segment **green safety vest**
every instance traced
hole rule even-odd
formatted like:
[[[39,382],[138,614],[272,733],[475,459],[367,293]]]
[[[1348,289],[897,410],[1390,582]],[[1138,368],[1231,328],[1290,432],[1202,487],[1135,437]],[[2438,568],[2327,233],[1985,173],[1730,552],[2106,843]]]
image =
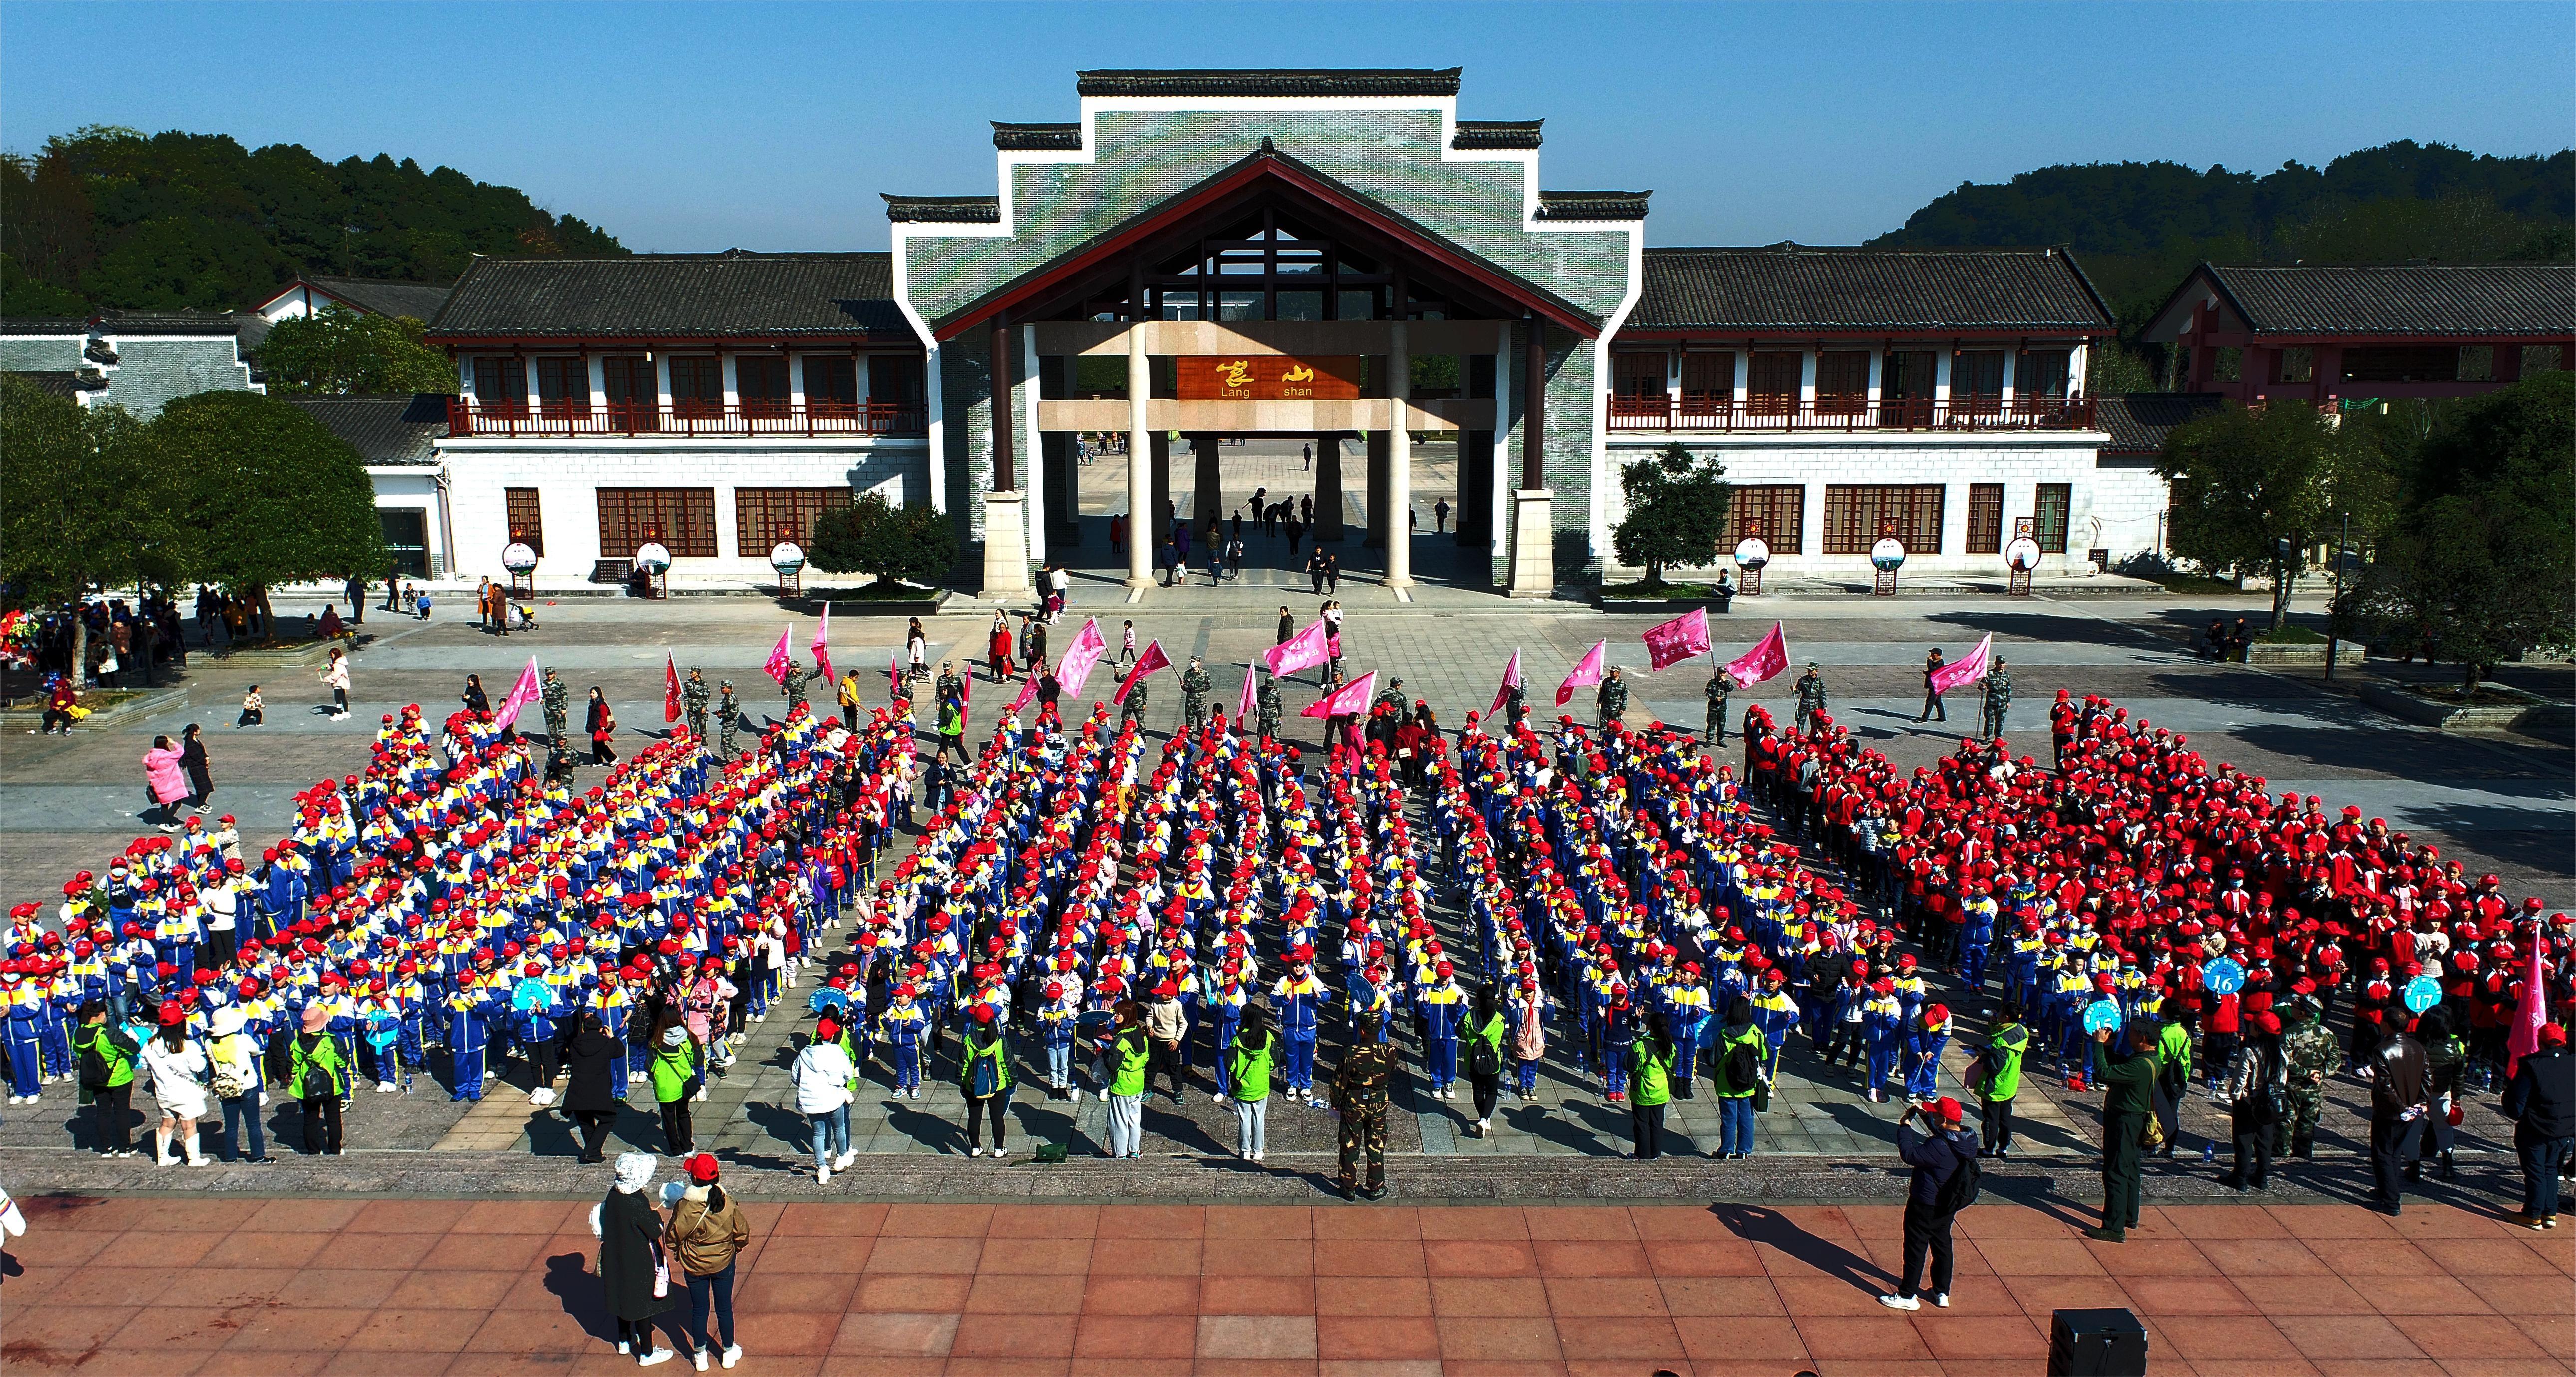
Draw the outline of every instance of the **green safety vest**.
[[[988,1047],[978,1048],[970,1041],[964,1046],[960,1060],[959,1085],[962,1093],[974,1098],[974,1084],[978,1063],[990,1061],[994,1083],[989,1094],[997,1095],[1009,1089],[1012,1084],[1004,1038],[996,1037]]]
[[[131,1084],[135,1075],[135,1055],[133,1051],[119,1045],[116,1039],[109,1035],[109,1025],[102,1023],[83,1029],[79,1050],[86,1056],[94,1056],[106,1068],[106,1078],[102,1084],[108,1089]]]
[[[1639,1037],[1631,1048],[1632,1080],[1630,1091],[1633,1105],[1650,1108],[1666,1104],[1670,1098],[1669,1072],[1672,1066],[1672,1055],[1655,1051],[1657,1040],[1649,1037]]]
[[[1109,1093],[1116,1096],[1141,1096],[1144,1092],[1150,1045],[1140,1027],[1127,1029],[1118,1034],[1111,1044],[1110,1055],[1115,1065]]]
[[[1722,1037],[1717,1049],[1714,1071],[1720,1098],[1744,1098],[1754,1095],[1758,1084],[1758,1073],[1755,1081],[1739,1086],[1734,1085],[1727,1076],[1726,1067],[1733,1050],[1738,1045],[1751,1047],[1758,1064],[1767,1056],[1767,1042],[1758,1024],[1745,1024],[1740,1033],[1729,1032]]]
[[[1985,1054],[1986,1078],[1982,1093],[1986,1100],[1994,1102],[2010,1101],[2017,1096],[2024,1054],[2029,1044],[2028,1030],[2018,1023],[2010,1023],[1996,1030]]]
[[[683,1099],[689,1081],[696,1069],[695,1042],[685,1038],[677,1048],[656,1047],[650,1069],[657,1102],[667,1104]]]
[[[1265,1034],[1258,1051],[1251,1048],[1247,1040],[1239,1039],[1230,1052],[1231,1098],[1244,1102],[1258,1102],[1271,1095],[1271,1080],[1278,1042],[1277,1034]]]
[[[299,1034],[292,1039],[290,1085],[298,1098],[312,1098],[307,1083],[308,1069],[322,1068],[330,1083],[332,1096],[346,1094],[348,1085],[347,1068],[336,1039],[327,1035],[313,1036]]]

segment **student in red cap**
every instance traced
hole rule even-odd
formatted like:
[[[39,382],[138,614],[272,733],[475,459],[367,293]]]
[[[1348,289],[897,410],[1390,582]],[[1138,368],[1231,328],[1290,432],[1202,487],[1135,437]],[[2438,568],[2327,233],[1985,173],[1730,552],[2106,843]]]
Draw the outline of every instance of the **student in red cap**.
[[[1954,1260],[1952,1226],[1963,1205],[1963,1173],[1973,1173],[1978,1144],[1975,1130],[1963,1127],[1963,1110],[1956,1099],[1944,1095],[1933,1105],[1909,1104],[1898,1123],[1900,1154],[1912,1169],[1903,1222],[1904,1265],[1899,1290],[1879,1297],[1880,1303],[1895,1310],[1918,1311],[1926,1257],[1930,1260],[1931,1299],[1936,1307],[1948,1307]],[[1929,1132],[1914,1127],[1918,1115],[1930,1121]]]
[[[721,1339],[721,1366],[732,1369],[743,1355],[735,1336],[733,1293],[739,1251],[751,1241],[747,1219],[719,1183],[720,1169],[716,1158],[701,1151],[681,1164],[690,1181],[674,1205],[662,1240],[674,1270],[684,1275],[690,1302],[686,1339],[689,1355],[696,1370],[706,1371],[710,1354],[719,1351],[714,1339]],[[713,1337],[710,1333],[710,1311],[714,1319]]]

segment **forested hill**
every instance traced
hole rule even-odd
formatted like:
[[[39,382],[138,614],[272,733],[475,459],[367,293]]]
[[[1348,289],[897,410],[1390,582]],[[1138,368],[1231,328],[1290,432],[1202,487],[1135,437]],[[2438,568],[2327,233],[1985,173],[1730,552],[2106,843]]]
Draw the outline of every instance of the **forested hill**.
[[[276,144],[249,151],[231,137],[95,126],[47,140],[41,153],[0,158],[0,311],[15,317],[80,314],[91,309],[241,309],[303,273],[433,282],[453,281],[472,254],[623,254],[615,237],[573,216],[550,213],[517,188],[481,183],[450,167],[430,169],[387,155],[328,163],[300,145]]]
[[[2545,156],[2493,157],[2408,140],[2346,154],[2320,169],[2292,162],[2261,176],[2214,166],[2202,172],[2170,162],[2057,165],[2021,174],[2002,184],[1963,184],[1914,213],[1901,228],[1869,242],[1890,247],[2071,244],[2126,326],[2134,328],[2200,259],[2244,261],[2377,262],[2424,258],[2455,262],[2570,256],[2570,217],[2576,217],[2576,149]]]

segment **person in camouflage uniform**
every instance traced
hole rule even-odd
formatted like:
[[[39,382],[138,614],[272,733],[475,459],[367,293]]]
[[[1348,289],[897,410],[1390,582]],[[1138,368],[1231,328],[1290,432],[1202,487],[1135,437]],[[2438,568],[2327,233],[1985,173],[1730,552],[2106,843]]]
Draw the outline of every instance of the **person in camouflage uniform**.
[[[1983,682],[1980,737],[1990,741],[2000,736],[2012,700],[2012,683],[2006,671],[2006,661],[1998,656],[1993,662],[1991,670]]]
[[[707,742],[708,715],[711,690],[703,678],[702,670],[694,665],[682,687],[685,720],[693,738],[702,750]]]
[[[1738,685],[1723,668],[1711,676],[1706,686],[1707,707],[1703,735],[1703,739],[1722,746],[1726,739],[1729,696]]]
[[[1371,706],[1372,714],[1380,707],[1390,708],[1400,716],[1406,713],[1408,707],[1403,689],[1404,681],[1400,678],[1394,678],[1376,694]]]
[[[935,684],[934,704],[944,704],[954,697],[963,697],[963,682],[954,671],[950,662],[943,660]]]
[[[1613,667],[1597,690],[1596,699],[1600,726],[1605,729],[1611,723],[1620,719],[1628,708],[1629,690],[1618,667]]]
[[[800,662],[790,659],[787,664],[781,687],[788,704],[788,710],[791,714],[796,707],[808,705],[807,688],[820,671],[806,668]]]
[[[1204,667],[1201,657],[1193,656],[1180,681],[1184,694],[1184,725],[1186,730],[1197,730],[1207,723],[1207,696],[1213,686],[1212,679]]]
[[[1137,722],[1141,732],[1148,702],[1148,679],[1140,676],[1129,687],[1122,706],[1122,722],[1131,721]]]
[[[568,713],[568,686],[561,682],[553,669],[549,668],[544,673],[541,685],[541,704],[548,735],[550,747],[562,747],[566,740]]]
[[[719,685],[719,700],[717,705],[720,755],[729,760],[737,755],[736,740],[741,713],[731,681],[721,681]]]
[[[1284,713],[1284,704],[1274,675],[1264,675],[1257,690],[1257,708],[1260,735],[1265,738],[1276,738]]]
[[[1394,1067],[1393,1049],[1381,1040],[1355,1044],[1341,1059],[1332,1084],[1330,1103],[1339,1116],[1339,1185],[1344,1196],[1380,1200],[1386,1195],[1384,1164],[1389,1093]],[[1359,1186],[1358,1163],[1365,1152],[1367,1171],[1365,1188]],[[1373,1020],[1367,1026],[1383,1039],[1383,1024]]]
[[[2315,1002],[2303,996],[2289,1001],[2289,1026],[2280,1045],[2287,1070],[2287,1114],[2275,1122],[2275,1152],[2304,1159],[2313,1158],[2313,1140],[2319,1119],[2327,1081],[2342,1061],[2342,1051],[2333,1032],[2325,1026]]]
[[[1803,732],[1811,730],[1814,719],[1828,710],[1828,698],[1826,686],[1817,663],[1811,661],[1805,672],[1796,683],[1797,705],[1795,720],[1796,730]]]

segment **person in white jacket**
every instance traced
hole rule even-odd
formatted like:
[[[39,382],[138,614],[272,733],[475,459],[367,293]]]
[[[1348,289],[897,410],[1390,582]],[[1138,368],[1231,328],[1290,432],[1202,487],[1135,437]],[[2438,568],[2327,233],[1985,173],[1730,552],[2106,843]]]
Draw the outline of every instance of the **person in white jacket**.
[[[810,1122],[817,1183],[828,1183],[834,1169],[847,1170],[856,1158],[849,1146],[849,1113],[857,1072],[836,1019],[824,1014],[791,1064],[791,1078],[797,1094],[797,1108]]]
[[[161,1113],[156,1133],[158,1163],[164,1166],[177,1165],[180,1159],[171,1154],[174,1136],[184,1141],[186,1164],[200,1168],[211,1163],[200,1151],[198,1122],[208,1110],[208,1093],[205,1080],[210,1064],[202,1047],[188,1036],[186,1024],[176,1017],[177,1005],[169,1004],[163,1009],[164,1025],[141,1049]]]

